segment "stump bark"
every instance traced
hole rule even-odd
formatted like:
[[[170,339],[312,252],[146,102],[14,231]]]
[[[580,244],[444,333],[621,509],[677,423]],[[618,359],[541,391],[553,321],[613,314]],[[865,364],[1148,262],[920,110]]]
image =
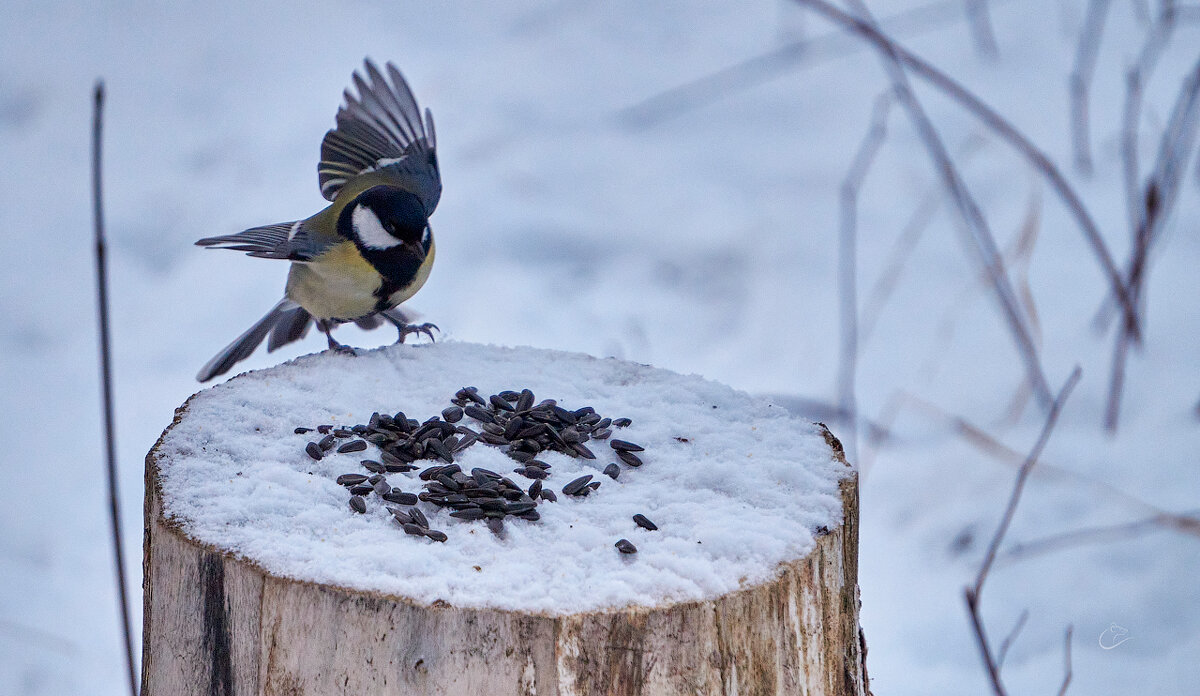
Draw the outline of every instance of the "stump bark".
[[[857,617],[858,489],[854,475],[841,481],[844,523],[821,533],[811,554],[781,564],[774,580],[709,600],[557,616],[415,603],[408,599],[277,577],[253,562],[191,539],[162,512],[157,444],[147,457],[145,497],[143,695],[151,696],[219,695],[223,696],[428,695],[486,694],[490,696],[695,695],[793,694],[862,696],[868,693]],[[828,434],[826,440],[841,458],[838,442]]]

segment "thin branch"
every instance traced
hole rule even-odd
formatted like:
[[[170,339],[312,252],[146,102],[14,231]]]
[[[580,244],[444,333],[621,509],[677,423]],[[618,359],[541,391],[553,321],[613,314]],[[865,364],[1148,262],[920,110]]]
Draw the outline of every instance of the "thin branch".
[[[989,59],[994,59],[1000,54],[991,22],[988,5],[988,0],[966,0],[965,7],[969,25],[974,38],[976,47],[980,54]]]
[[[663,91],[619,111],[616,117],[627,126],[645,128],[766,82],[805,62],[812,64],[840,57],[855,51],[862,44],[844,31],[839,30],[790,43]],[[939,0],[896,13],[881,20],[889,32],[914,36],[931,32],[962,20],[961,0]]]
[[[996,696],[1005,696],[1005,691],[1000,677],[999,668],[992,654],[979,611],[979,604],[983,587],[991,568],[995,561],[997,551],[1005,536],[1013,518],[1026,482],[1053,430],[1063,406],[1081,375],[1081,369],[1076,367],[1061,388],[1050,409],[1040,435],[1020,468],[1002,519],[990,543],[973,585],[965,589],[964,594],[979,649]]]
[[[1091,176],[1093,169],[1090,140],[1089,95],[1104,27],[1111,0],[1090,0],[1075,56],[1073,69],[1069,79],[1072,136],[1075,164],[1080,173]]]
[[[1144,86],[1150,79],[1162,54],[1167,46],[1176,25],[1174,11],[1163,11],[1157,18],[1147,33],[1135,64],[1126,74],[1126,91],[1122,118],[1121,147],[1126,204],[1131,230],[1137,231],[1142,225],[1145,200],[1142,195],[1138,152],[1141,111],[1144,93]]]
[[[1026,559],[1088,544],[1101,543],[1140,536],[1149,532],[1160,530],[1173,531],[1200,538],[1200,520],[1194,512],[1190,514],[1177,514],[1164,512],[1139,520],[1109,525],[1089,527],[1051,535],[1031,541],[1014,544],[998,557],[999,562],[1006,564]]]
[[[1136,326],[1136,310],[1124,284],[1124,280],[1095,223],[1082,201],[1055,164],[1023,134],[993,109],[964,87],[925,61],[901,46],[871,23],[848,14],[825,0],[794,0],[813,8],[830,20],[851,30],[876,46],[878,50],[896,58],[919,77],[925,80],[984,122],[986,126],[1023,156],[1034,169],[1042,174],[1062,201],[1082,231],[1108,280],[1111,290],[1126,315],[1133,317]]]
[[[102,118],[104,99],[104,83],[98,81],[95,87],[94,98],[92,146],[92,180],[95,256],[97,275],[98,318],[100,334],[100,360],[105,431],[107,479],[110,508],[111,530],[130,692],[131,696],[136,696],[138,691],[124,562],[116,463],[114,410],[110,350],[106,248],[102,202]]]
[[[998,651],[996,661],[997,671],[1001,670],[1009,649],[1025,625],[1029,616],[1029,610],[1024,608],[1018,619],[1014,626],[1003,640]]]
[[[937,171],[956,204],[969,230],[969,247],[975,254],[979,262],[987,271],[1001,309],[1036,395],[1044,407],[1049,405],[1051,397],[1034,343],[1031,338],[1005,270],[994,239],[985,217],[949,156],[944,144],[920,103],[912,92],[905,72],[891,42],[886,41],[879,45],[881,57],[901,104],[908,113]],[[865,6],[858,0],[851,0],[852,4],[875,33],[881,35]],[[810,5],[827,5],[821,0],[799,0]]]
[[[1064,646],[1064,678],[1057,696],[1065,696],[1073,676],[1071,653],[1071,647],[1073,632],[1073,625],[1069,625],[1065,631]]]
[[[886,120],[896,96],[891,89],[876,98],[869,128],[841,185],[841,224],[839,236],[839,261],[838,284],[840,316],[840,344],[838,378],[838,406],[850,416],[847,421],[848,431],[844,442],[849,443],[848,454],[851,461],[857,461],[857,406],[855,392],[857,362],[859,347],[857,272],[857,211],[859,191],[886,137]]]
[[[1167,220],[1174,209],[1184,177],[1184,172],[1196,141],[1197,129],[1200,124],[1200,61],[1197,61],[1181,86],[1170,120],[1161,140],[1155,169],[1146,185],[1144,215],[1139,215],[1127,286],[1135,303],[1143,300],[1147,267],[1151,249],[1161,236]],[[1117,430],[1128,352],[1131,343],[1137,344],[1136,329],[1127,319],[1115,340],[1104,426],[1111,433]]]

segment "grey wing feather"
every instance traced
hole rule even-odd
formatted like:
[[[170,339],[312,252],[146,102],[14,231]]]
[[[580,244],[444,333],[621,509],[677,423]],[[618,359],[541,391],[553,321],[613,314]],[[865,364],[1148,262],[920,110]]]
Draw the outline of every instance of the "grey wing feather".
[[[258,258],[281,259],[304,262],[321,253],[327,245],[319,242],[314,235],[310,235],[304,221],[295,221],[252,228],[236,234],[199,239],[195,244],[204,247],[244,251],[250,256]]]
[[[401,73],[390,62],[386,66],[388,79],[369,61],[365,62],[366,80],[356,72],[352,77],[357,96],[348,89],[344,92],[345,104],[339,109],[336,117],[337,127],[327,132],[322,145],[318,174],[322,195],[332,202],[346,182],[368,171],[383,170],[396,179],[398,184],[420,197],[427,216],[431,214],[440,200],[441,184],[436,155],[436,140],[431,113],[426,109],[424,119],[410,88]]]
[[[271,331],[268,346],[268,352],[272,352],[278,348],[304,337],[312,321],[312,316],[300,306],[293,306],[280,312]]]
[[[201,368],[196,377],[198,381],[204,382],[227,372],[238,362],[250,356],[266,337],[276,326],[278,321],[291,310],[298,307],[294,302],[286,299],[281,301],[259,321],[222,350]]]

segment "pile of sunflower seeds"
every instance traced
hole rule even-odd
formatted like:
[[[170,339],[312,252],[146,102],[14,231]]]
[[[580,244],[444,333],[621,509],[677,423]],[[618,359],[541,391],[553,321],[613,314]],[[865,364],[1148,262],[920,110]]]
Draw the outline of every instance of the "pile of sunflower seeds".
[[[587,442],[607,441],[615,457],[628,466],[641,467],[641,445],[611,437],[613,429],[631,426],[630,418],[604,418],[589,406],[574,410],[564,408],[551,398],[536,403],[532,390],[505,391],[483,398],[474,386],[457,390],[448,408],[422,423],[399,411],[393,415],[374,413],[367,423],[346,428],[320,424],[315,429],[322,439],[306,443],[305,452],[316,461],[333,451],[344,454],[366,451],[371,444],[379,448],[379,460],[365,459],[359,463],[368,473],[342,473],[336,481],[350,492],[349,507],[357,513],[365,513],[371,494],[400,507],[386,507],[407,534],[444,542],[448,535],[431,527],[428,518],[415,506],[420,500],[451,511],[450,516],[464,521],[483,520],[494,534],[503,534],[505,519],[515,518],[531,522],[539,521],[538,502],[557,502],[557,495],[543,483],[551,477],[551,465],[537,458],[541,453],[554,451],[576,458],[596,459]],[[502,449],[516,464],[513,473],[533,482],[525,489],[508,476],[478,467],[464,473],[454,456],[479,442]],[[571,480],[560,491],[568,497],[585,497],[600,488],[601,482],[588,475]],[[423,483],[421,493],[406,492],[388,482],[387,474],[415,472]],[[622,554],[637,553],[634,545],[622,538],[615,545]],[[615,480],[622,468],[614,461],[602,472]],[[658,529],[642,515],[636,515],[633,522],[648,530]],[[295,434],[312,433],[312,428],[296,427]]]

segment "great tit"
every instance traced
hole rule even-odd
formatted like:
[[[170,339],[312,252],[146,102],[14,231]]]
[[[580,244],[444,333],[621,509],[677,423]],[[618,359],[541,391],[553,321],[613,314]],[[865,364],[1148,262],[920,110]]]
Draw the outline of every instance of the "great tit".
[[[386,64],[387,79],[368,58],[365,62],[366,81],[357,71],[352,77],[357,97],[348,88],[336,116],[336,128],[324,134],[318,171],[321,193],[332,204],[307,219],[252,228],[237,234],[200,239],[196,245],[242,251],[253,257],[290,260],[291,265],[283,298],[270,312],[208,362],[196,376],[201,383],[220,375],[249,356],[269,334],[268,352],[304,337],[313,320],[327,337],[330,350],[354,352],[331,337],[331,330],[340,323],[353,322],[367,329],[378,327],[381,318],[397,326],[401,343],[408,334],[424,332],[432,339],[433,324],[412,325],[398,307],[423,287],[436,256],[429,219],[440,199],[441,187],[432,114],[426,109],[423,116],[403,75],[390,63]]]

